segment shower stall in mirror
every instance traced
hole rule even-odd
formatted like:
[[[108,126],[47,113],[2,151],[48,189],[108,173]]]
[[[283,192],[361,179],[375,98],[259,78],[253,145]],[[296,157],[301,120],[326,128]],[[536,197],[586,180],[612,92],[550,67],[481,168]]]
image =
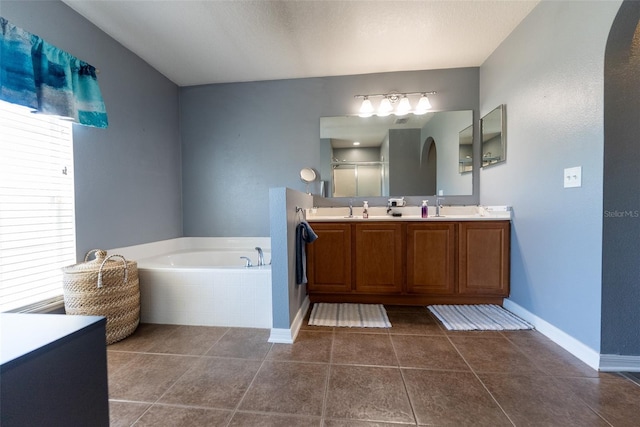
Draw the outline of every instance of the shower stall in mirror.
[[[333,186],[331,196],[334,197],[382,196],[387,195],[384,191],[384,185],[385,167],[384,162],[357,162],[335,161],[331,163],[332,167],[332,180]]]

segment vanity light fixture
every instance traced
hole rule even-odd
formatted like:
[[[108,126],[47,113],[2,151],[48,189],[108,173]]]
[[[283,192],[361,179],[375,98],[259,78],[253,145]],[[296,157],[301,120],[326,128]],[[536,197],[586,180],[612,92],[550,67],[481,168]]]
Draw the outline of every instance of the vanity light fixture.
[[[375,114],[382,117],[390,115],[392,113],[398,116],[403,116],[410,113],[417,115],[422,115],[427,113],[432,107],[428,95],[436,94],[436,91],[418,92],[410,92],[402,93],[396,91],[384,94],[355,95],[355,98],[363,98],[362,104],[360,108],[359,117],[369,117]],[[420,96],[416,106],[415,110],[412,110],[411,103],[409,96]],[[376,113],[370,98],[382,98],[379,105]],[[393,106],[397,104],[395,111]]]
[[[361,143],[358,141],[354,141],[352,145],[355,146],[359,146]]]

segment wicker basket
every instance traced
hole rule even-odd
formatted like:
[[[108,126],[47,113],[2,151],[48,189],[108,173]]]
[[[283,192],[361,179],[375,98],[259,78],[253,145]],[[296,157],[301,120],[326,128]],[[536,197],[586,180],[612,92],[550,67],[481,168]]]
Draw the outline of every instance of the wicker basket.
[[[107,251],[95,249],[88,252],[85,257],[85,262],[63,268],[64,305],[66,313],[73,315],[94,315],[105,316],[107,320],[106,329],[106,343],[111,344],[121,340],[132,334],[138,326],[140,317],[140,295],[137,262],[128,261],[120,255],[107,256]],[[95,252],[95,259],[88,262],[88,258]],[[115,261],[111,258],[122,258]]]

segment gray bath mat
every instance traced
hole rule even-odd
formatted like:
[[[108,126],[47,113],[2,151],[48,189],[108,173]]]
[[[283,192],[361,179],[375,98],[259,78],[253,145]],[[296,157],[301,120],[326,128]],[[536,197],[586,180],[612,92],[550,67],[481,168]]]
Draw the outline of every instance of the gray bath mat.
[[[496,305],[432,305],[427,307],[444,325],[449,330],[520,330],[533,329],[533,326],[500,306]]]
[[[315,326],[355,327],[387,328],[391,327],[384,305],[378,304],[320,303],[314,303],[308,324]]]

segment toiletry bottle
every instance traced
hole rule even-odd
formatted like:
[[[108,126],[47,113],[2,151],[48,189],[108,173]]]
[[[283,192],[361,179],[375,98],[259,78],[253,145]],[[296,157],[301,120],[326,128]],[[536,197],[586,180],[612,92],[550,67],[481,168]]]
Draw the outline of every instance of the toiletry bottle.
[[[363,206],[363,218],[368,218],[368,210],[369,206],[368,205],[368,201],[364,201]]]
[[[427,200],[423,200],[422,203],[421,210],[421,214],[422,218],[427,218],[428,216],[428,209]]]

